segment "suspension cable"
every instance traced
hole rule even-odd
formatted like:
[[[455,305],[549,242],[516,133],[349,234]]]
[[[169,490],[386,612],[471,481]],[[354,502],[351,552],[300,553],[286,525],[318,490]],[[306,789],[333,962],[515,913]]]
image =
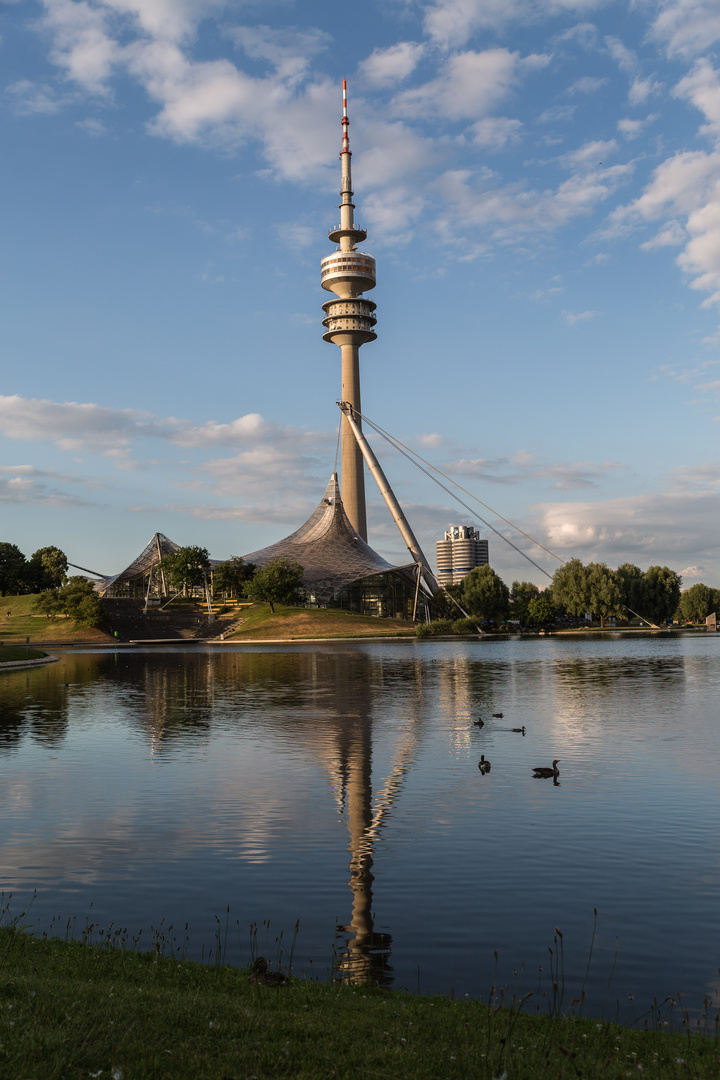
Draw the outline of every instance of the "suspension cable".
[[[449,488],[413,459],[413,456],[427,464],[428,468],[437,472],[475,500],[475,497],[450,478],[433,466],[419,455],[391,436],[371,420],[354,410],[369,425],[400,453],[432,480],[473,516],[477,516],[482,523],[544,575],[551,580],[553,576],[491,524],[465,503]],[[520,529],[515,529],[524,535],[534,543],[535,541]],[[512,527],[517,528],[500,515],[495,514]],[[536,544],[543,550],[547,550],[540,544]],[[487,507],[492,513],[496,513],[492,508]],[[481,505],[486,506],[480,500],[476,499]]]
[[[389,434],[368,418],[363,417],[371,426],[397,449],[401,448],[415,457],[467,495],[476,502],[487,509],[497,517],[529,540],[536,546],[564,565],[567,565],[567,561],[563,559],[554,552],[546,547],[529,534],[516,525],[462,486],[458,482],[428,461],[415,451],[408,447],[395,437]]]

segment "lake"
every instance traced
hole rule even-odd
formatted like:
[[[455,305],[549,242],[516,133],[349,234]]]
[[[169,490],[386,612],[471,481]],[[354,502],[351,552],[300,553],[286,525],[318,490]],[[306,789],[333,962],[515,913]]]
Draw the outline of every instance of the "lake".
[[[58,650],[59,663],[0,675],[0,876],[16,913],[38,892],[26,920],[41,931],[65,924],[125,927],[149,944],[152,926],[188,942],[190,956],[207,959],[219,939],[227,962],[247,963],[253,950],[277,957],[280,930],[286,955],[299,919],[293,970],[326,979],[328,971],[420,991],[487,997],[495,982],[543,1004],[555,969],[568,1005],[585,980],[586,1013],[631,1019],[657,999],[679,992],[691,1008],[720,989],[720,723],[720,636],[709,634],[616,635],[609,636],[217,646]],[[558,780],[533,778],[532,769],[560,759]],[[481,754],[492,763],[488,774],[477,769]],[[592,962],[585,976],[595,920]]]

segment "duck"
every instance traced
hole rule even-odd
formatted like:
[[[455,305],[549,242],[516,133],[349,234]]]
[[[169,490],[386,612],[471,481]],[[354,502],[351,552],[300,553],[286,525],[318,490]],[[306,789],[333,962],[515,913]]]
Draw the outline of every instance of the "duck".
[[[488,773],[491,769],[491,763],[485,759],[484,754],[483,754],[478,764],[478,767],[482,774]]]
[[[492,714],[493,718],[497,718],[502,719],[504,715],[502,712],[500,712]]]
[[[511,729],[513,731],[511,732],[521,733],[524,737],[525,733],[525,727],[523,724],[523,726],[519,728],[515,728]]]
[[[484,726],[484,722],[482,718],[478,718],[477,720],[473,722],[474,726],[479,726],[477,727],[481,728]]]
[[[554,759],[552,763],[552,768],[544,767],[533,767],[534,778],[557,778],[559,771],[557,766],[560,759]]]
[[[278,971],[268,971],[268,961],[263,957],[258,957],[254,963],[249,978],[249,982],[259,985],[278,987],[289,983],[288,977]]]

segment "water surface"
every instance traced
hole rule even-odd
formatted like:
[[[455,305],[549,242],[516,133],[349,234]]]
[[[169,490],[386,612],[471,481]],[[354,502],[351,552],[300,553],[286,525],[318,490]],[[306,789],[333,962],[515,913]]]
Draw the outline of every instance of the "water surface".
[[[546,989],[556,926],[563,934],[567,1002],[581,989],[597,907],[596,945],[587,985],[589,1011],[628,1015],[675,991],[694,1004],[717,989],[720,960],[720,800],[718,793],[720,637],[701,634],[511,640],[134,649],[62,652],[59,664],[0,675],[0,878],[16,909],[37,889],[32,918],[42,928],[61,915],[148,932],[153,925],[189,926],[191,955],[207,955],[230,906],[227,960],[248,961],[250,924],[270,919],[269,950],[281,928],[287,940],[300,919],[294,966],[323,977],[331,963],[358,979],[373,977],[415,990],[487,996],[499,954],[498,979],[522,990]],[[533,779],[532,768],[560,758],[560,781]],[[487,776],[476,767],[482,753],[493,765]],[[617,964],[607,992],[617,942]]]

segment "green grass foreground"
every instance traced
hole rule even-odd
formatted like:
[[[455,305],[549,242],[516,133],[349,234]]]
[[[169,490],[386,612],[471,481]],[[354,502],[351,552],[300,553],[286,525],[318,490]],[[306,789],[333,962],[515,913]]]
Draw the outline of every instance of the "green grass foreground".
[[[188,962],[169,956],[56,940],[42,940],[10,928],[0,929],[0,1077],[21,1080],[148,1080],[238,1080],[248,1078],[478,1078],[482,1080],[556,1078],[716,1077],[720,1076],[720,1043],[707,1035],[632,1030],[602,1021],[526,1013],[510,1008],[492,1009],[482,1003],[294,979],[288,987],[272,988],[250,984],[247,971]]]
[[[271,613],[269,604],[257,603],[238,614],[244,620],[236,632],[227,635],[227,640],[238,641],[245,639],[259,640],[316,638],[327,639],[360,636],[415,636],[415,624],[406,620],[370,617],[334,609],[311,609],[275,604],[275,612]]]
[[[110,635],[101,630],[77,624],[74,619],[63,616],[56,616],[49,618],[34,611],[34,605],[37,599],[37,594],[24,594],[24,595],[0,597],[0,642],[7,644],[15,643],[23,645],[28,637],[31,644],[42,644],[49,642],[63,644],[84,643],[109,643],[112,639]]]

